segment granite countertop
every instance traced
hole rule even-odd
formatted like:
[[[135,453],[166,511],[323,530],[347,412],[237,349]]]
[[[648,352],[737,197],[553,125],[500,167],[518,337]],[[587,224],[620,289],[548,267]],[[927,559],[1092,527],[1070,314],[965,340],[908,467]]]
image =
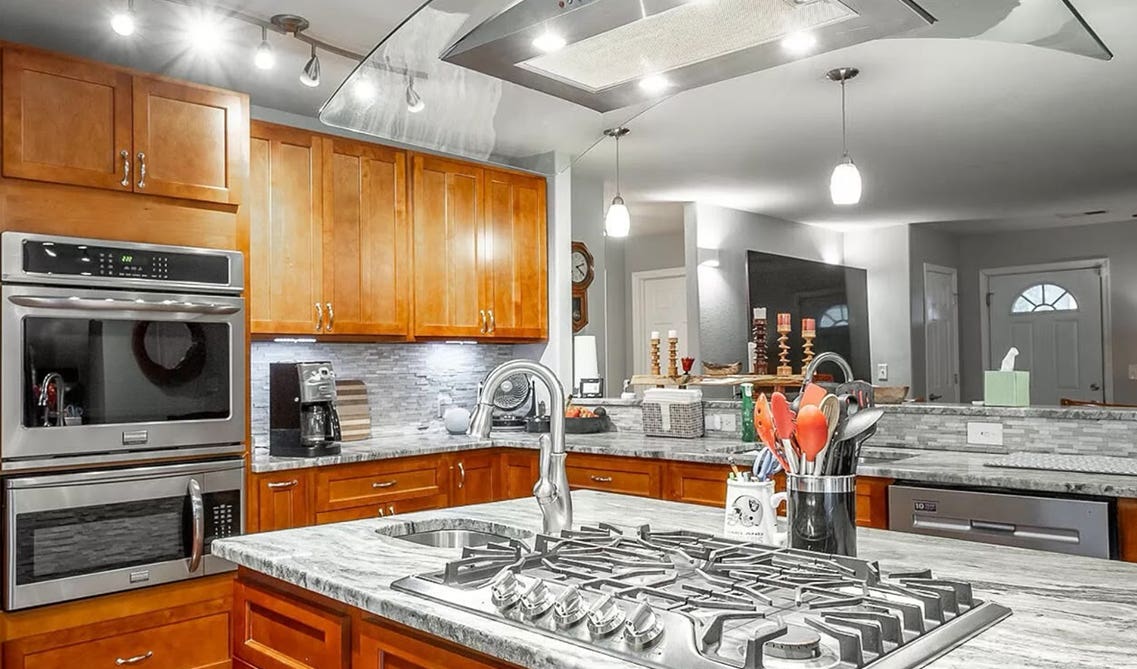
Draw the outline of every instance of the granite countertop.
[[[1137,476],[1087,474],[1057,471],[998,468],[984,464],[1008,457],[1003,455],[956,451],[938,451],[901,448],[887,444],[874,445],[870,442],[862,453],[870,459],[859,466],[859,475],[932,483],[1117,497],[1137,497]],[[250,466],[255,474],[391,458],[445,453],[491,447],[538,448],[538,435],[523,433],[493,433],[490,440],[450,435],[443,432],[417,431],[380,434],[368,440],[343,444],[341,455],[311,459],[278,457],[255,453]],[[754,445],[721,438],[681,439],[649,436],[636,432],[617,432],[591,435],[566,435],[566,447],[569,452],[727,465],[732,461],[744,468],[752,465],[756,453]]]
[[[1137,565],[1119,562],[859,528],[858,533],[859,557],[879,561],[885,573],[930,568],[936,576],[972,582],[977,596],[1011,607],[1013,615],[930,665],[935,669],[972,669],[1106,667],[1117,669],[1137,667]],[[389,535],[451,526],[461,518],[519,538],[540,529],[540,512],[531,498],[214,540],[212,553],[253,570],[521,666],[544,669],[631,668],[638,666],[389,588],[392,581],[411,574],[439,569],[457,553],[408,543]],[[652,522],[659,528],[717,531],[723,526],[721,509],[580,490],[573,494],[576,524],[610,523],[629,528]]]

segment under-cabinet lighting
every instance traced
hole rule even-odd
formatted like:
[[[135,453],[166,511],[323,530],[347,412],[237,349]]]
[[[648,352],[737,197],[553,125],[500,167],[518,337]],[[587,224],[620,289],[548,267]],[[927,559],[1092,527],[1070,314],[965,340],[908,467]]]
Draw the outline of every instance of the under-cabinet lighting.
[[[285,337],[278,337],[273,339],[273,343],[315,343],[318,341],[314,338],[307,338]]]

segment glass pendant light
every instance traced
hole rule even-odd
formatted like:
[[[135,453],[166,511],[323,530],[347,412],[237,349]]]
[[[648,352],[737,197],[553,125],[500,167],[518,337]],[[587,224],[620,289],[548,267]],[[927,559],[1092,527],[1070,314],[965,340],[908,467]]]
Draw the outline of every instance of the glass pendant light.
[[[628,210],[620,193],[620,175],[619,140],[629,132],[629,128],[623,127],[605,129],[604,134],[615,139],[616,147],[616,194],[605,216],[605,228],[607,236],[617,238],[626,238],[630,231],[630,216]]]
[[[860,203],[862,192],[862,180],[858,169],[849,155],[847,145],[847,129],[846,96],[845,86],[847,81],[856,77],[859,73],[858,68],[846,67],[832,70],[827,73],[827,77],[832,81],[841,83],[842,117],[842,134],[843,154],[841,162],[834,168],[830,182],[830,191],[833,204],[838,205],[854,205]]]
[[[121,36],[129,36],[133,35],[136,29],[136,20],[134,10],[134,0],[128,0],[127,6],[125,10],[116,12],[111,19],[111,26],[115,33]]]
[[[271,70],[275,65],[275,55],[270,43],[267,41],[267,29],[262,25],[262,40],[255,53],[254,63],[257,68],[263,70]]]

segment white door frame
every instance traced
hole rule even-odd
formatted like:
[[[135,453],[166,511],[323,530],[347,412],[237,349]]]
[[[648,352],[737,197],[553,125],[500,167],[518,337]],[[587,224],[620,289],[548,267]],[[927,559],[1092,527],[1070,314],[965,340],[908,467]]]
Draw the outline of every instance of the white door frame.
[[[682,266],[655,270],[648,270],[631,273],[633,336],[633,352],[634,358],[631,368],[633,375],[639,365],[644,363],[647,357],[647,344],[648,334],[645,330],[642,316],[644,283],[648,280],[666,278],[686,278],[686,268]],[[682,336],[687,337],[688,333],[684,332]],[[651,372],[646,368],[644,373]],[[690,322],[687,329],[691,327]]]
[[[961,400],[960,355],[960,330],[958,288],[958,269],[924,262],[923,267],[924,289],[923,302],[924,312],[923,317],[925,345],[924,353],[925,361],[925,375],[924,380],[926,397],[929,362],[928,349],[927,309],[928,300],[927,295],[928,275],[930,271],[942,274],[950,274],[952,278],[953,305],[952,306],[954,323],[956,329],[952,354],[952,360],[954,372],[954,380],[955,396],[953,401],[957,403]]]
[[[989,280],[993,276],[1054,271],[1089,269],[1098,269],[1101,281],[1103,376],[1104,399],[1107,404],[1113,402],[1114,393],[1111,324],[1111,287],[1110,262],[1108,258],[1090,258],[1086,259],[984,269],[979,270],[979,292],[981,323],[982,359],[985,370],[990,363],[990,351],[989,308],[987,304],[987,294],[989,290]]]

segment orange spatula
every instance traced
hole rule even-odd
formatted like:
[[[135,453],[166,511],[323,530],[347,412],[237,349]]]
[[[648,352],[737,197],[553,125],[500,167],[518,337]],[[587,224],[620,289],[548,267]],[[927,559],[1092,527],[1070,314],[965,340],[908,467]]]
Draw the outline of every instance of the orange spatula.
[[[821,385],[814,383],[809,383],[803,390],[799,408],[810,405],[819,406],[822,400],[828,393]]]
[[[804,474],[816,473],[815,461],[826,445],[828,440],[828,422],[824,414],[817,406],[810,405],[801,407],[797,416],[796,429],[797,441],[805,460]]]
[[[786,460],[778,446],[774,426],[771,410],[766,395],[762,392],[756,402],[754,412],[754,419],[756,431],[761,440],[787,472],[791,471]]]
[[[785,395],[780,392],[774,392],[771,397],[770,404],[776,435],[781,444],[784,455],[791,466],[790,473],[801,473],[800,458],[793,445],[793,440],[795,429],[795,416]]]

